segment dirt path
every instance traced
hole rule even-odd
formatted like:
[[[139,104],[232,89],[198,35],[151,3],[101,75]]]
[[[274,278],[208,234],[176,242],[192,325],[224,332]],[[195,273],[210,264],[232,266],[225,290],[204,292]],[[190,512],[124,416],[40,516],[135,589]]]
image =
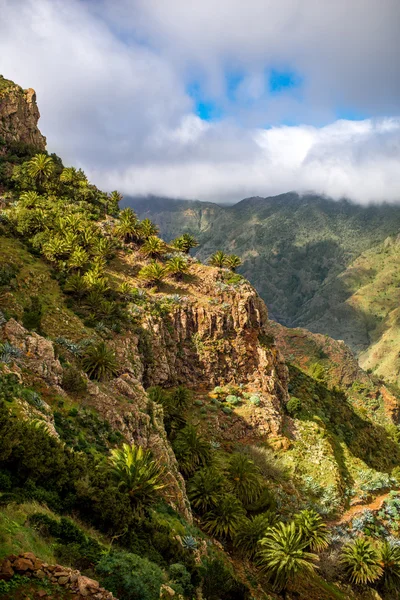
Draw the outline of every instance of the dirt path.
[[[339,525],[348,522],[353,519],[356,515],[360,514],[366,510],[376,511],[380,510],[384,502],[389,495],[390,491],[375,498],[368,504],[356,504],[352,506],[337,520],[329,524],[331,526]]]

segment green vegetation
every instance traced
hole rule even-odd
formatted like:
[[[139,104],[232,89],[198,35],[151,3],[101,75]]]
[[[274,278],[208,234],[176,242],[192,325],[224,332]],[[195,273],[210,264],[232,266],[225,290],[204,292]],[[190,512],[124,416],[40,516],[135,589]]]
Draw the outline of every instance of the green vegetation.
[[[382,576],[383,570],[379,563],[379,555],[369,540],[364,538],[357,538],[343,547],[341,558],[341,562],[349,579],[356,584],[365,584],[373,582]]]
[[[115,354],[112,350],[108,348],[104,342],[99,342],[98,344],[89,346],[87,348],[85,354],[82,359],[82,366],[86,373],[92,378],[98,380],[104,380],[117,374],[118,370],[118,366]]]

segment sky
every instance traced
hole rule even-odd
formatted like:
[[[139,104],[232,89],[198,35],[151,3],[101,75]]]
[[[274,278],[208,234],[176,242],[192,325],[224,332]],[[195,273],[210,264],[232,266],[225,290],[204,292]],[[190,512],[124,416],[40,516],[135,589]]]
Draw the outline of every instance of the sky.
[[[290,191],[313,192],[337,199],[345,197],[360,203],[400,202],[400,0],[195,0],[0,0],[0,73],[24,87],[36,89],[41,116],[40,129],[47,138],[49,150],[61,155],[65,164],[82,167],[94,183],[106,190],[118,189],[127,196],[148,194],[231,203],[249,196],[269,196]]]

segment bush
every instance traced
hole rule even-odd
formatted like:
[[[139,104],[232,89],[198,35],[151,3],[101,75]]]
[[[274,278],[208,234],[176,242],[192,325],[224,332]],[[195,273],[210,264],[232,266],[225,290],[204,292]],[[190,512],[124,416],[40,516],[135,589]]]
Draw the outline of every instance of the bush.
[[[35,331],[39,333],[41,330],[41,324],[43,313],[43,309],[39,297],[33,295],[29,306],[24,308],[22,321],[25,328],[31,331]]]
[[[160,567],[146,559],[134,554],[123,552],[116,552],[108,555],[104,555],[98,564],[96,571],[100,576],[101,584],[119,598],[126,600],[159,600],[161,586],[166,579],[164,573]]]
[[[301,411],[302,407],[302,403],[300,399],[296,397],[292,396],[287,403],[286,406],[287,413],[291,416],[297,416]]]
[[[87,382],[81,374],[79,370],[73,366],[67,366],[63,371],[62,383],[62,387],[65,391],[75,393],[81,393],[87,391]]]

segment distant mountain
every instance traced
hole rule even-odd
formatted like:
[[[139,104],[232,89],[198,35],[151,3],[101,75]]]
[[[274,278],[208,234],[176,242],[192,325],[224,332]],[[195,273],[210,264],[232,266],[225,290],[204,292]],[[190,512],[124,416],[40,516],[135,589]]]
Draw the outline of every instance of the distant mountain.
[[[211,203],[160,198],[128,198],[125,202],[133,207],[141,218],[149,217],[158,224],[164,237],[169,240],[184,230],[196,235],[201,243],[196,254],[204,260],[219,248],[242,256],[243,264],[239,271],[254,284],[270,309],[270,315],[279,322],[290,327],[305,327],[313,332],[327,334],[337,339],[343,339],[373,370],[379,361],[371,356],[371,348],[376,347],[383,332],[379,326],[382,321],[382,311],[376,311],[372,300],[359,301],[359,289],[365,286],[365,274],[361,276],[361,263],[353,262],[365,252],[371,253],[363,260],[364,268],[368,270],[368,256],[375,266],[375,252],[385,264],[385,251],[382,255],[382,246],[387,238],[395,238],[400,230],[400,207],[386,204],[366,206],[357,205],[345,200],[339,202],[315,195],[300,196],[294,193],[267,198],[249,197],[232,206],[222,206]],[[381,266],[368,271],[369,286],[362,293],[372,297]],[[392,380],[398,379],[398,369],[391,359],[384,369],[385,376]],[[396,262],[388,269],[400,274],[400,268]],[[395,351],[400,340],[395,337],[393,343]],[[391,244],[389,239],[385,245],[386,250]]]

